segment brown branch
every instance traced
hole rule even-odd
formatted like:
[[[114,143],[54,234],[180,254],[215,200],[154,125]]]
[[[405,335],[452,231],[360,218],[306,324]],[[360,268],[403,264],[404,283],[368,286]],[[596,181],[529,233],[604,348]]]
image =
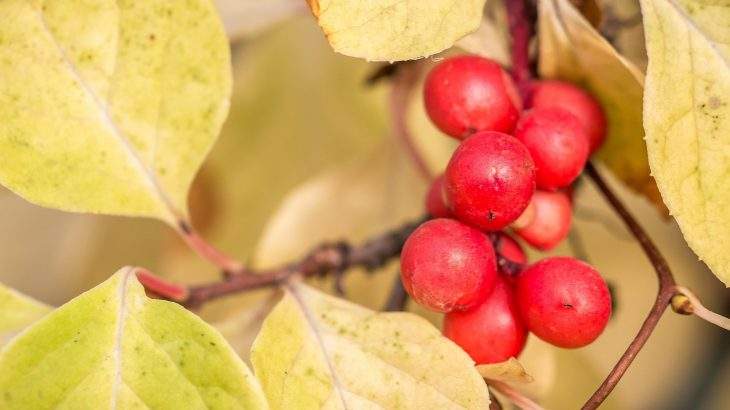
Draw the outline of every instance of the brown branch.
[[[615,387],[649,338],[673,297],[677,293],[675,279],[665,259],[653,242],[641,226],[607,184],[593,164],[589,162],[586,166],[586,173],[593,181],[604,197],[639,243],[655,270],[659,283],[658,293],[653,306],[637,334],[617,363],[600,386],[584,405],[583,409],[595,409],[602,403]]]
[[[278,268],[260,271],[246,270],[230,276],[225,280],[192,287],[188,290],[187,299],[180,301],[183,305],[193,308],[197,307],[209,301],[229,295],[259,288],[278,286],[294,275],[301,275],[305,277],[321,276],[333,273],[339,275],[349,268],[361,267],[371,271],[383,266],[392,258],[398,256],[406,239],[415,228],[426,218],[413,222],[407,223],[398,228],[375,237],[359,246],[354,247],[344,242],[326,243],[319,246],[302,259],[298,261]]]

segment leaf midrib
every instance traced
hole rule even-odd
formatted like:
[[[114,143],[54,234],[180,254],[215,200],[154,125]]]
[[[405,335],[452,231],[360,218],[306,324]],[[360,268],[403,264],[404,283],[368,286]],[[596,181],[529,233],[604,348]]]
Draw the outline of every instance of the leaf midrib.
[[[43,29],[56,48],[63,62],[79,87],[89,99],[98,112],[101,121],[109,130],[128,156],[133,166],[138,172],[143,181],[148,184],[150,190],[159,200],[165,210],[170,215],[166,215],[173,220],[179,219],[180,212],[176,209],[171,200],[162,188],[155,173],[146,166],[131,143],[111,117],[107,106],[94,91],[81,74],[75,65],[68,56],[66,51],[56,38],[45,20],[42,10],[38,10],[32,5],[29,6],[34,9]]]

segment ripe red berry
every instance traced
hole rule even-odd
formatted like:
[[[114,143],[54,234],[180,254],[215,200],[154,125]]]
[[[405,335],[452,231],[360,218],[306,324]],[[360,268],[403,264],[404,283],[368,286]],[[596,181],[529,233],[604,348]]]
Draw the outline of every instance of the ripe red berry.
[[[552,80],[536,82],[532,87],[529,107],[537,108],[557,107],[565,109],[575,115],[583,125],[590,142],[590,154],[598,149],[605,139],[607,124],[605,115],[600,105],[592,96],[582,89],[570,83]]]
[[[567,348],[576,348],[590,344],[602,333],[611,315],[611,297],[606,283],[595,269],[582,261],[567,257],[553,257],[542,260],[523,271],[517,279],[517,300],[521,314],[529,330],[545,341],[557,346]]]
[[[485,230],[499,230],[517,219],[527,206],[535,188],[535,177],[534,164],[526,147],[517,139],[509,135],[496,132],[480,132],[464,140],[453,154],[445,172],[444,190],[451,211],[460,220]]]
[[[508,234],[501,232],[498,235],[498,240],[496,248],[496,251],[503,256],[513,262],[521,264],[527,263],[527,257],[521,245]]]
[[[465,312],[451,312],[445,316],[443,328],[445,336],[452,340],[468,353],[477,364],[497,363],[519,355],[525,345],[527,330],[519,314],[513,290],[504,278],[499,278],[494,289],[485,302],[473,309]]]
[[[401,254],[401,276],[405,289],[415,301],[432,310],[442,312],[468,309],[482,302],[493,289],[497,276],[494,250],[490,241],[485,234],[456,220],[440,218],[428,221],[417,228],[406,241]]]
[[[518,123],[514,135],[526,145],[535,163],[536,169],[536,181],[538,189],[553,190],[570,185],[580,174],[588,158],[589,152],[589,141],[580,122],[573,114],[560,108],[537,108],[525,113]]]
[[[540,250],[549,250],[553,248],[563,240],[569,234],[572,217],[571,201],[568,195],[562,191],[554,192],[536,191],[532,198],[531,205],[534,209],[535,213],[534,217],[531,223],[519,229],[515,229],[515,233],[532,246]]]
[[[445,202],[443,188],[443,175],[440,175],[434,179],[431,184],[426,197],[425,206],[428,214],[435,218],[442,218],[449,217],[451,213],[448,208]]]
[[[450,136],[461,139],[479,131],[490,131],[511,132],[517,122],[522,103],[516,88],[508,74],[495,61],[475,56],[459,56],[444,60],[431,70],[425,81],[424,96],[426,110],[430,118],[439,129]]]

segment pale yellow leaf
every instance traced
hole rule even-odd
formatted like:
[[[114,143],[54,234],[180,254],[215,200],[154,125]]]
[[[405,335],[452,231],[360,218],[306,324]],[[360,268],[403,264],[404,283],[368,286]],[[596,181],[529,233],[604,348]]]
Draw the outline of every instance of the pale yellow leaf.
[[[189,184],[216,138],[228,110],[231,83],[229,47],[214,7],[209,0],[121,2],[110,0],[91,2],[83,0],[53,1],[8,0],[0,3],[0,116],[0,182],[28,200],[40,205],[72,211],[155,217],[171,223],[187,211],[186,201]]]
[[[308,0],[311,9],[323,31],[335,51],[349,56],[358,57],[373,61],[394,61],[415,59],[435,54],[452,46],[457,40],[478,28],[481,20],[482,10],[485,0],[373,0],[369,1],[353,0]]]
[[[529,374],[526,371],[519,361],[513,357],[512,357],[505,361],[498,363],[478,365],[476,367],[481,376],[486,379],[495,380],[510,383],[530,383],[534,381],[534,378]]]
[[[641,122],[643,83],[643,75],[633,64],[621,56],[585,19],[568,0],[539,0],[539,70],[542,77],[557,78],[576,83],[590,91],[602,105],[608,118],[608,137],[598,154],[600,159],[624,182],[637,192],[644,195],[662,207],[655,184],[649,172]]]
[[[400,150],[395,141],[387,141],[366,158],[353,164],[331,170],[313,178],[291,192],[268,223],[257,249],[255,260],[256,266],[273,267],[301,256],[314,245],[323,241],[345,239],[356,243],[397,225],[420,217],[423,213],[423,199],[427,183],[415,172],[409,158]]]
[[[252,350],[252,361],[256,374],[273,409],[318,408],[342,409],[349,408],[371,409],[380,408],[421,409],[431,408],[446,409],[486,409],[489,403],[487,388],[468,355],[447,339],[427,321],[410,313],[378,313],[346,301],[329,296],[299,283],[290,285],[284,298],[266,320]]]
[[[687,242],[694,251],[726,285],[730,286],[730,257],[727,252],[730,241],[730,181],[727,177],[730,170],[730,59],[728,44],[730,38],[730,4],[727,0],[712,2],[685,1],[681,5],[672,0],[642,0],[649,63],[645,96],[644,123],[651,167],[665,202],[678,223]]]

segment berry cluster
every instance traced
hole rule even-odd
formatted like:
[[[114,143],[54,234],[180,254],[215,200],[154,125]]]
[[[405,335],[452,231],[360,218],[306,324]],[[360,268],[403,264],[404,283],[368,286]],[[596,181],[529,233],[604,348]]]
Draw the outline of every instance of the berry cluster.
[[[571,84],[558,81],[537,81],[532,84],[524,104],[509,75],[495,61],[473,56],[460,56],[445,60],[436,66],[426,78],[424,97],[427,114],[441,131],[461,141],[443,174],[434,180],[426,198],[426,210],[434,218],[419,226],[406,241],[401,256],[402,281],[406,290],[415,301],[432,310],[445,313],[443,332],[481,364],[500,362],[520,354],[529,332],[556,346],[574,348],[588,345],[601,334],[611,314],[611,295],[601,275],[588,264],[570,257],[549,257],[530,265],[520,244],[507,233],[507,228],[537,250],[550,250],[565,238],[570,228],[572,211],[571,184],[580,174],[588,158],[605,139],[606,121],[600,105],[586,92]]]

